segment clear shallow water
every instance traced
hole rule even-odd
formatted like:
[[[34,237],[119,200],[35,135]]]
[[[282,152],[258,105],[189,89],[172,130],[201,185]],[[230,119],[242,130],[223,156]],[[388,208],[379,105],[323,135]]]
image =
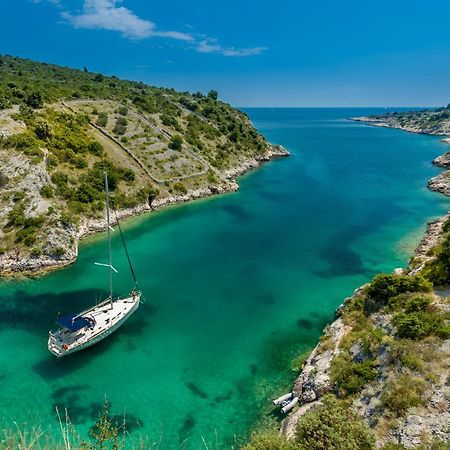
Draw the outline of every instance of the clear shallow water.
[[[447,149],[439,138],[370,127],[344,120],[348,117],[378,112],[374,109],[247,109],[256,127],[275,143],[282,143],[294,157],[274,161],[240,179],[240,192],[173,208],[135,220],[126,225],[127,241],[147,301],[119,332],[93,348],[57,362],[46,350],[47,332],[58,312],[76,312],[100,298],[100,288],[107,289],[105,272],[92,264],[107,251],[103,236],[83,245],[77,262],[68,268],[35,281],[0,283],[1,321],[0,338],[0,416],[8,420],[48,423],[51,432],[58,433],[53,407],[68,408],[70,417],[81,433],[87,433],[106,395],[111,402],[113,415],[127,413],[132,436],[141,432],[162,443],[161,448],[201,448],[203,438],[211,447],[229,448],[235,436],[244,437],[250,427],[269,414],[268,398],[288,389],[295,375],[290,369],[293,358],[313,347],[323,328],[345,296],[376,273],[405,265],[425,228],[426,220],[444,214],[450,201],[425,189],[427,179],[439,172],[429,162]],[[131,286],[119,239],[115,235],[116,263],[121,273],[116,277],[116,291],[121,294]]]

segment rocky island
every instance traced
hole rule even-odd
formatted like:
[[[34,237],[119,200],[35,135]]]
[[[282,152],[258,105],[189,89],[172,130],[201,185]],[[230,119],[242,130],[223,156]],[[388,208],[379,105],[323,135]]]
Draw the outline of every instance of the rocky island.
[[[443,450],[449,448],[450,435],[450,306],[448,286],[450,282],[450,213],[442,218],[428,224],[427,231],[412,257],[407,268],[395,270],[393,274],[379,274],[369,283],[359,288],[338,308],[334,322],[327,326],[318,344],[304,361],[302,368],[288,396],[295,405],[289,414],[283,419],[279,430],[255,432],[245,450],[278,449],[282,450],[347,449],[371,449],[380,448],[384,450],[421,449]],[[369,125],[396,128],[410,132],[447,136],[450,132],[450,106],[433,110],[396,113],[352,119]],[[450,169],[445,171],[427,183],[430,189],[450,196]],[[450,151],[432,161],[436,165],[447,170],[450,166]]]
[[[0,186],[1,190],[0,229],[0,275],[36,273],[70,264],[77,258],[79,240],[88,234],[104,228],[102,173],[108,171],[113,204],[119,218],[132,216],[171,204],[239,189],[235,177],[274,157],[287,156],[288,152],[280,146],[271,145],[252,125],[246,114],[219,100],[217,91],[211,90],[208,94],[183,92],[150,86],[139,82],[121,80],[116,77],[40,63],[9,56],[0,56]]]

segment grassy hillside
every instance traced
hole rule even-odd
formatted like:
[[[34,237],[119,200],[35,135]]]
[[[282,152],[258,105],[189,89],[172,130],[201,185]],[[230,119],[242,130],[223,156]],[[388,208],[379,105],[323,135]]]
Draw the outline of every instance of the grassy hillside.
[[[104,198],[102,172],[108,170],[113,204],[117,209],[146,207],[205,188],[194,197],[232,189],[229,177],[273,155],[274,149],[254,128],[245,114],[220,101],[216,91],[193,94],[149,86],[143,83],[123,80],[114,77],[6,56],[0,56],[0,236],[0,270],[28,270],[40,265],[37,260],[47,259],[44,265],[51,266],[51,260],[63,262],[75,258],[78,234],[86,221],[102,217]]]

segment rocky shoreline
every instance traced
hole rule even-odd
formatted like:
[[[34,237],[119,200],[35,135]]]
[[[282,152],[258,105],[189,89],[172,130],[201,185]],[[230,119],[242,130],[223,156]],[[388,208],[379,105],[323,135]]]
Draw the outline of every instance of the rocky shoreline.
[[[0,255],[0,276],[9,277],[38,276],[69,265],[76,261],[78,254],[78,245],[83,238],[94,233],[104,231],[105,226],[103,220],[95,219],[85,219],[78,227],[71,225],[66,226],[64,231],[71,244],[62,256],[56,257],[45,255],[25,257],[18,252],[13,251]],[[265,162],[277,158],[290,156],[289,152],[280,145],[270,145],[268,153],[258,159],[254,158],[243,162],[236,167],[223,173],[227,181],[219,186],[213,185],[191,190],[184,194],[172,195],[154,200],[151,204],[145,203],[132,208],[117,211],[117,215],[120,220],[137,216],[157,210],[167,206],[196,200],[214,195],[237,191],[240,187],[234,178],[258,167]],[[55,243],[61,242],[61,237],[50,232],[48,238]]]
[[[321,398],[332,391],[332,385],[330,375],[332,361],[340,352],[339,347],[342,341],[352,329],[345,324],[340,311],[364,290],[367,284],[355,290],[351,297],[346,298],[336,312],[336,320],[326,327],[320,341],[305,360],[302,369],[293,386],[293,397],[299,397],[299,405],[292,413],[283,419],[280,430],[280,434],[289,439],[293,439],[297,425],[302,417],[312,409],[322,403]],[[450,431],[446,425],[450,419],[449,400],[442,401],[441,397],[445,397],[443,392],[444,388],[437,387],[431,396],[440,399],[440,403],[447,404],[446,411],[439,414],[434,411],[432,405],[431,410],[423,414],[415,414],[407,416],[397,429],[395,435],[382,442],[377,443],[383,446],[390,438],[396,440],[407,448],[420,444],[420,439],[423,433],[445,440],[450,439]],[[394,274],[416,275],[422,271],[426,263],[433,258],[429,251],[442,240],[443,230],[443,225],[450,217],[449,213],[444,216],[428,223],[426,232],[411,258],[407,268],[403,269],[395,269]],[[450,196],[450,169],[429,180],[428,187],[432,190]],[[376,415],[376,407],[371,409],[371,404],[378,401],[372,393],[365,399],[362,394],[358,411],[370,423],[372,411]],[[364,117],[350,119],[366,123],[373,126],[392,127],[415,133],[419,132],[412,127],[393,126],[385,122]],[[450,151],[432,161],[435,165],[445,168],[450,167]],[[448,350],[449,342],[444,340],[443,347],[443,354]],[[450,137],[442,140],[450,145]],[[381,321],[386,319],[380,316],[374,319]]]

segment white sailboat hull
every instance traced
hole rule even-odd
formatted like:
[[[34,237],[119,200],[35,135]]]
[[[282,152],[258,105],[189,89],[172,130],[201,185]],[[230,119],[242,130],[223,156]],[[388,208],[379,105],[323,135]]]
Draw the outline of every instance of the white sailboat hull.
[[[79,316],[88,317],[94,320],[96,324],[91,327],[85,327],[76,331],[71,331],[67,328],[63,327],[54,332],[49,332],[48,347],[49,351],[59,358],[84,349],[93,345],[104,339],[118,329],[136,310],[140,303],[141,292],[122,298],[116,299],[112,303],[108,300],[101,303],[80,313]]]

